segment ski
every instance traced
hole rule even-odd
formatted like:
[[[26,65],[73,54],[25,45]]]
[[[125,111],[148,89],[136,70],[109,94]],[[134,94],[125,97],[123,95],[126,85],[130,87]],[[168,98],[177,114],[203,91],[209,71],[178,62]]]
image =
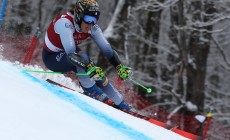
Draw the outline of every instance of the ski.
[[[203,140],[203,138],[199,136],[195,135],[191,133],[186,132],[177,128],[177,126],[172,126],[165,123],[161,122],[149,117],[147,117],[138,113],[137,113],[130,111],[121,110],[122,111],[128,114],[133,116],[147,121],[153,124],[164,128],[174,132],[180,135],[190,139],[193,140]],[[52,80],[48,79],[46,81],[51,84],[61,87],[74,91],[77,91],[73,89],[56,82]],[[116,109],[120,110],[119,108],[118,106],[113,103],[109,102],[111,103],[104,103]]]
[[[154,120],[154,119],[141,115],[141,114],[130,111],[123,110],[119,109],[119,107],[110,101],[110,103],[104,103],[114,108],[122,111],[133,116],[138,118],[143,119],[150,122],[155,124],[156,122],[158,125],[162,125],[161,126],[166,128],[169,129],[173,128],[174,127],[164,125],[159,122]],[[47,79],[46,81],[51,84],[58,86],[74,91],[77,91],[73,89],[63,85],[54,81],[50,79]]]
[[[75,90],[63,85],[53,81],[54,80],[47,79],[46,81],[51,84],[59,86],[73,91],[77,91]]]

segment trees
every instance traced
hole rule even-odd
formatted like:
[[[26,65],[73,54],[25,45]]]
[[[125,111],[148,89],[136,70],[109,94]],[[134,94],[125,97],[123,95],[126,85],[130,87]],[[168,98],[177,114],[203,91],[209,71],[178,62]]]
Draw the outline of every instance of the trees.
[[[178,85],[177,92],[185,94],[186,101],[190,101],[195,104],[198,108],[197,112],[203,112],[204,104],[204,99],[205,84],[206,72],[207,60],[211,43],[211,33],[213,25],[211,24],[207,26],[203,23],[208,23],[212,20],[213,15],[216,11],[214,5],[212,1],[193,1],[185,2],[180,0],[177,5],[173,12],[172,10],[172,24],[171,31],[173,35],[171,38],[173,42],[177,45],[180,52],[180,65],[181,71],[178,77]],[[188,7],[188,9],[184,9],[184,7]],[[198,25],[195,23],[202,23]],[[187,77],[183,77],[184,74]]]
[[[195,1],[197,0],[187,1],[180,0],[176,1],[164,0],[166,1],[154,0],[150,1],[143,1],[134,3],[129,10],[129,18],[125,19],[128,26],[122,26],[124,21],[117,23],[124,28],[120,34],[124,34],[122,41],[127,48],[120,48],[124,58],[134,69],[135,77],[141,82],[148,86],[155,88],[155,94],[151,95],[147,95],[144,90],[138,89],[138,93],[145,97],[156,105],[167,108],[170,110],[179,110],[187,114],[204,113],[209,111],[212,107],[218,115],[224,116],[223,112],[227,113],[228,103],[221,103],[222,100],[229,99],[228,94],[223,94],[222,90],[228,93],[225,82],[223,84],[220,79],[230,79],[227,77],[223,77],[223,75],[227,76],[229,65],[229,60],[221,45],[223,43],[225,47],[228,42],[228,25],[226,25],[229,19],[228,13],[229,7],[229,2],[209,0]],[[226,69],[222,69],[218,63],[212,64],[212,58],[215,57],[215,61],[221,62],[221,57],[217,58],[216,54],[222,54],[225,62],[222,66]],[[215,74],[210,72],[210,68],[215,70]],[[212,53],[216,49],[215,55],[210,54],[210,49]],[[218,107],[213,104],[218,101]],[[205,103],[212,104],[212,106],[205,105]],[[220,104],[226,107],[219,107]],[[229,52],[229,48],[224,50]],[[221,43],[216,41],[220,39]],[[157,82],[157,86],[152,86],[156,84]],[[214,99],[213,96],[218,98]]]
[[[11,32],[24,35],[33,33],[36,29],[38,26],[42,31],[44,34],[45,30],[51,21],[53,17],[57,15],[57,14],[66,10],[69,8],[72,2],[70,1],[63,0],[55,1],[48,1],[40,0],[36,1],[30,0],[17,0],[19,1],[8,0],[8,2],[4,19],[4,25],[3,30],[4,32],[4,28],[7,32]]]
[[[176,110],[189,114],[200,113],[206,113],[212,109],[217,115],[229,123],[230,119],[226,118],[224,114],[229,114],[229,81],[230,57],[227,55],[230,51],[228,39],[230,35],[229,20],[230,3],[226,1],[216,0],[191,0],[187,1],[179,0],[144,0],[140,1],[134,0],[125,0],[108,1],[98,0],[102,11],[99,23],[112,46],[118,51],[123,62],[133,68],[135,78],[140,82],[154,89],[154,93],[150,95],[138,87],[134,87],[138,93],[156,105],[166,108],[171,111]],[[45,31],[50,22],[55,15],[60,12],[68,9],[72,2],[64,0],[59,1],[51,0],[47,1],[41,0],[36,1],[28,0],[20,0],[16,2],[9,0],[7,10],[4,19],[4,24],[5,30],[22,34],[31,34],[36,27],[40,27],[44,36]],[[91,55],[96,54],[92,57],[103,67],[110,66],[104,63],[104,59],[94,51],[87,50]],[[94,44],[89,41],[85,44],[89,47]],[[188,102],[194,104],[193,108],[187,104]]]

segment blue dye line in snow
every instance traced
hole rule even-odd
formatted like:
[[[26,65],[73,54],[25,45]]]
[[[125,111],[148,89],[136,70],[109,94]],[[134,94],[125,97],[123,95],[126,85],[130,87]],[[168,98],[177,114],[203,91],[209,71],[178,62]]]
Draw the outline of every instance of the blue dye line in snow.
[[[142,133],[137,131],[121,122],[115,120],[104,114],[86,102],[80,99],[78,96],[63,90],[63,89],[51,84],[49,84],[43,81],[32,76],[26,72],[24,71],[21,72],[25,75],[25,76],[30,78],[31,80],[40,84],[44,87],[48,89],[52,93],[56,95],[60,98],[69,102],[73,104],[79,108],[83,111],[89,114],[94,118],[101,121],[106,124],[113,127],[114,128],[129,137],[133,140],[151,140],[153,139],[149,137]]]

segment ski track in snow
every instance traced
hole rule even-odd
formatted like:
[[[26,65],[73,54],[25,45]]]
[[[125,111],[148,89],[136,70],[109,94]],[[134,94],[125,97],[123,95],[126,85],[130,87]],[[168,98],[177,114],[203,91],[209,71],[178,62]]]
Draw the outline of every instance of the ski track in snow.
[[[47,88],[47,90],[52,91],[52,93],[56,95],[60,98],[69,102],[73,104],[79,108],[83,111],[86,112],[93,117],[98,120],[99,120],[108,125],[115,128],[126,135],[133,139],[151,140],[151,138],[133,129],[121,122],[119,122],[113,119],[99,111],[95,108],[86,102],[83,101],[75,95],[66,91],[64,91],[60,88],[54,85],[48,84],[34,77],[33,77],[26,72],[22,71],[22,72],[25,76],[30,78],[33,81],[40,84],[45,88]]]
[[[86,140],[98,139],[103,140],[166,140],[168,139],[173,140],[187,140],[187,139],[175,133],[158,126],[153,125],[146,121],[132,116],[88,97],[84,95],[54,85],[33,76],[23,70],[21,66],[16,66],[11,63],[2,61],[0,59],[0,66],[1,72],[0,85],[2,85],[0,95],[0,139],[9,140],[48,140],[52,139],[59,140],[73,140],[77,139]]]

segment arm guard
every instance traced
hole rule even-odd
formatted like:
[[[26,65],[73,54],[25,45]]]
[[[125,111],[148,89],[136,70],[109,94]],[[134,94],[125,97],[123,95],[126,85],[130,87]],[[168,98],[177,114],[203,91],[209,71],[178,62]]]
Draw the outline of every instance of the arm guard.
[[[77,66],[84,69],[85,70],[87,70],[87,66],[90,64],[85,60],[79,55],[78,55],[75,53],[69,53],[67,56],[68,61],[75,66]]]
[[[81,56],[75,53],[71,53],[67,55],[67,58],[69,62],[75,66],[77,66],[85,70],[86,71],[88,71],[88,69],[94,67],[94,62],[91,60],[86,61],[88,60],[86,60]]]
[[[116,68],[120,63],[121,65],[121,61],[120,61],[118,53],[114,50],[113,51],[113,55],[109,60],[112,65]]]

